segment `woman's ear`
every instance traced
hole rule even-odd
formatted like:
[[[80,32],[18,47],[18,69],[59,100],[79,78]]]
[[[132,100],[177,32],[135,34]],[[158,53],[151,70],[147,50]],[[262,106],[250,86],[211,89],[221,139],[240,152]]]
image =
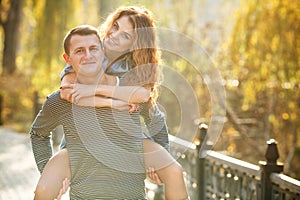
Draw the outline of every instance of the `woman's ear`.
[[[67,64],[70,64],[70,60],[69,56],[65,53],[64,52],[63,57],[64,59]]]

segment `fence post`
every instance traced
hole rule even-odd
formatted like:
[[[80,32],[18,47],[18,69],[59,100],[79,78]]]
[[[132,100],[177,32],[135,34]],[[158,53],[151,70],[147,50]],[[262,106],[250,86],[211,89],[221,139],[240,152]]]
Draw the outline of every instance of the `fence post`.
[[[273,139],[271,139],[267,141],[267,148],[265,156],[266,160],[267,161],[260,161],[259,163],[261,167],[262,172],[261,173],[261,185],[262,183],[261,192],[261,199],[264,200],[271,200],[272,198],[272,184],[270,178],[271,173],[279,173],[283,171],[283,164],[276,161],[279,157],[279,155],[277,147],[277,142]]]
[[[197,173],[198,171],[198,187],[199,191],[198,196],[199,196],[199,200],[205,200],[205,189],[206,185],[205,180],[205,157],[201,156],[200,153],[201,153],[200,150],[203,145],[207,145],[205,144],[206,140],[205,139],[207,135],[207,130],[208,128],[206,124],[200,124],[198,128],[199,128],[199,136],[200,142],[197,146],[198,158],[200,159],[197,159],[198,163],[197,164],[198,168]]]

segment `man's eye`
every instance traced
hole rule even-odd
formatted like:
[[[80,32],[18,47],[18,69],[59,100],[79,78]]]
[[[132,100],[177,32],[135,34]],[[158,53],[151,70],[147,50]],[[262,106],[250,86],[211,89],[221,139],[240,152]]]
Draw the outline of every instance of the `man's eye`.
[[[92,47],[90,50],[94,52],[97,51],[99,51],[99,48],[97,47]]]
[[[74,52],[77,54],[83,53],[83,50],[81,49],[79,49]]]

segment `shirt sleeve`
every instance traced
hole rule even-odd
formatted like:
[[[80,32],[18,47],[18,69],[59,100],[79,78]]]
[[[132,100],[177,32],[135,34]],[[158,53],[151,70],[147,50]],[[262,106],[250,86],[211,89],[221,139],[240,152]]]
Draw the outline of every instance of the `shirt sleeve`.
[[[36,117],[32,125],[30,130],[30,134],[32,146],[32,148],[36,163],[39,170],[41,174],[46,164],[53,154],[53,150],[51,140],[51,132],[56,126],[53,120],[52,121],[51,113],[48,107],[48,101],[46,100],[42,108]]]
[[[60,80],[62,80],[65,75],[69,73],[74,73],[75,72],[72,66],[67,64],[62,71],[60,75]]]
[[[169,139],[168,134],[168,130],[166,122],[164,113],[160,110],[157,104],[153,105],[150,105],[147,101],[146,103],[142,103],[141,110],[141,115],[143,118],[148,131],[147,136],[163,147],[168,151],[170,151]]]

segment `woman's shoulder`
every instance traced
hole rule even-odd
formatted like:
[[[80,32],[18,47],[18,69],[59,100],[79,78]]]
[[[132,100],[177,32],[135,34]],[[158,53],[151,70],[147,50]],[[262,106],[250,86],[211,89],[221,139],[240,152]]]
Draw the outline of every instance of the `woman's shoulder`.
[[[129,58],[127,56],[115,62],[110,66],[106,68],[106,73],[110,75],[112,75],[119,76],[124,74],[131,70],[133,67],[133,61]]]

